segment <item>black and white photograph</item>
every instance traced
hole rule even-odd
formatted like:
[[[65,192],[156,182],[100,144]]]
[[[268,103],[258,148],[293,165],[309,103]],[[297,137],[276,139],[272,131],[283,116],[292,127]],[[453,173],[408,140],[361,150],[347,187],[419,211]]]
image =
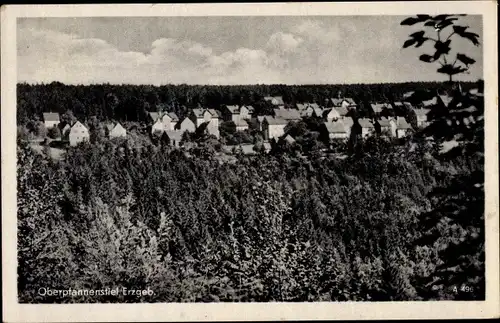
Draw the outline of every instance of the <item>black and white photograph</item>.
[[[286,11],[275,14],[205,14],[199,7],[196,14],[169,15],[169,6],[140,15],[116,15],[109,5],[94,15],[51,15],[49,8],[42,14],[17,15],[3,35],[15,32],[11,45],[15,58],[8,89],[12,89],[13,104],[2,108],[2,130],[6,110],[11,111],[9,136],[16,151],[2,147],[2,182],[7,171],[13,199],[9,214],[15,226],[8,231],[14,251],[12,291],[18,304],[85,304],[240,303],[318,304],[412,302],[467,305],[489,300],[488,285],[498,285],[498,268],[491,269],[497,280],[487,279],[486,218],[497,222],[492,246],[498,254],[498,195],[486,200],[485,178],[498,180],[498,163],[485,169],[488,155],[498,162],[497,106],[486,107],[486,95],[496,96],[497,57],[484,55],[496,42],[486,36],[485,15],[497,5],[460,10],[449,4],[449,11],[413,3],[413,10],[396,13],[347,11],[322,10]],[[14,160],[15,170],[3,163],[6,156]],[[495,109],[487,130],[488,109]],[[488,186],[498,194],[498,183]],[[491,136],[487,149],[485,135]]]

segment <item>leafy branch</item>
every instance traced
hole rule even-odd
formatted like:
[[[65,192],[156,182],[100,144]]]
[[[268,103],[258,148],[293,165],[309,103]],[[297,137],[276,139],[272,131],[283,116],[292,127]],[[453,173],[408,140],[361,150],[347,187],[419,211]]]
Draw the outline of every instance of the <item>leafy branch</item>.
[[[457,53],[453,63],[450,63],[450,54],[452,39],[458,36],[468,40],[475,46],[479,46],[479,35],[475,33],[468,31],[469,26],[456,25],[455,23],[459,16],[466,16],[463,14],[452,15],[446,14],[442,14],[437,16],[423,15],[418,15],[415,17],[410,17],[403,20],[400,24],[410,26],[423,23],[424,27],[435,29],[436,36],[432,37],[423,30],[410,34],[408,39],[403,43],[403,48],[414,46],[418,48],[428,41],[434,42],[435,53],[431,54],[422,54],[419,58],[422,62],[431,63],[437,62],[441,65],[437,70],[437,72],[449,75],[449,81],[451,82],[454,75],[462,73],[468,73],[470,67],[477,61],[463,53]],[[452,32],[448,27],[452,27]],[[447,37],[444,33],[448,33]]]

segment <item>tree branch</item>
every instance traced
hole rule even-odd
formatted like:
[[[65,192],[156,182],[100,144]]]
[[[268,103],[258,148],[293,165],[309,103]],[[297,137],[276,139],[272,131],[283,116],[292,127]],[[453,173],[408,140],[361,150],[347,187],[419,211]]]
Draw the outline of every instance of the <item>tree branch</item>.
[[[455,32],[452,32],[446,39],[446,41],[450,39],[452,36],[453,34],[454,36]]]

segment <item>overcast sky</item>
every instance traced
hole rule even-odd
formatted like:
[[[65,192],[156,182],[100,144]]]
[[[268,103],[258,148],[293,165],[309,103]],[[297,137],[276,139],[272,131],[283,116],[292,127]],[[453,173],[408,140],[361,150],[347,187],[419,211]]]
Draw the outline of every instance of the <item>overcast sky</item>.
[[[436,73],[437,66],[420,62],[417,57],[430,47],[402,49],[402,44],[417,27],[400,26],[401,16],[260,17],[186,17],[62,18],[28,18],[18,19],[17,43],[18,59],[18,81],[32,83],[59,81],[68,84],[110,83],[147,84],[277,84],[371,83],[444,80],[444,76]],[[477,61],[468,75],[462,76],[461,80],[476,80],[482,77],[482,48],[473,46],[470,42],[458,39],[451,44],[456,51],[465,53]],[[482,37],[482,21],[480,16],[460,17],[461,24],[469,26]]]

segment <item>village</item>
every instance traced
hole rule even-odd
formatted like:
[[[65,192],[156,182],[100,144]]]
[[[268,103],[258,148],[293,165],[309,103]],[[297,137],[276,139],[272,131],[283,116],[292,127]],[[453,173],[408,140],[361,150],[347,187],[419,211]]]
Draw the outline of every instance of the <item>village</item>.
[[[244,154],[257,154],[256,141],[261,141],[260,146],[264,152],[269,152],[274,145],[284,141],[291,145],[295,144],[295,138],[287,130],[287,126],[305,120],[314,120],[319,126],[316,132],[328,144],[346,142],[353,137],[365,138],[375,135],[391,138],[403,138],[414,132],[427,127],[430,123],[429,115],[433,110],[448,109],[453,103],[453,97],[445,93],[437,93],[432,99],[415,102],[413,91],[405,93],[403,97],[408,100],[392,102],[372,102],[360,112],[359,105],[355,99],[342,96],[340,90],[337,97],[328,99],[322,104],[314,102],[306,102],[291,104],[284,102],[283,96],[266,96],[261,99],[269,106],[267,114],[258,115],[252,105],[223,105],[216,109],[199,106],[188,110],[187,114],[181,118],[174,112],[159,109],[154,112],[148,112],[147,122],[143,122],[144,128],[151,140],[162,140],[173,148],[192,147],[185,141],[185,133],[207,135],[221,142],[222,152],[229,155],[238,151]],[[87,122],[76,119],[70,122],[63,122],[59,113],[45,112],[43,116],[43,123],[48,133],[58,133],[60,137],[51,139],[60,143],[59,147],[74,147],[83,142],[90,142],[91,130]],[[111,140],[118,139],[126,139],[130,130],[121,122],[106,122],[103,128],[105,137]],[[230,144],[221,133],[221,128],[232,129],[233,133],[252,133],[251,140]],[[468,92],[477,98],[483,95],[476,87]],[[473,117],[469,116],[460,121],[466,124],[475,122]],[[467,109],[472,111],[476,107],[472,106]]]

